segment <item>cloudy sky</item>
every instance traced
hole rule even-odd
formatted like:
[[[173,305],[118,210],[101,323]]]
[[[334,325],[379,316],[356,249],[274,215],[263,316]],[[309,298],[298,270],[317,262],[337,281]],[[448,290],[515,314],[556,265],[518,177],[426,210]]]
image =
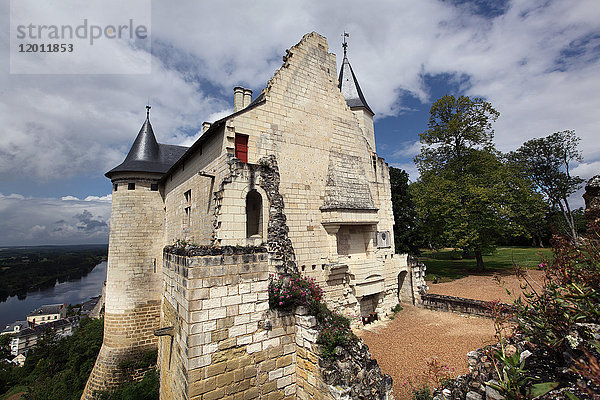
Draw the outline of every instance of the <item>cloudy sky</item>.
[[[11,51],[15,50],[10,1],[1,0],[0,137],[0,245],[83,243],[107,242],[111,185],[103,174],[123,160],[145,117],[145,104],[152,103],[151,120],[159,142],[190,145],[197,137],[203,121],[213,121],[231,112],[234,85],[250,87],[256,95],[279,66],[286,49],[296,44],[305,33],[315,31],[327,37],[331,52],[341,55],[341,32],[350,32],[348,55],[367,100],[376,114],[375,127],[378,153],[394,166],[406,169],[414,180],[417,172],[412,159],[419,151],[418,133],[426,129],[430,104],[445,94],[485,97],[502,114],[494,126],[496,147],[504,152],[518,148],[525,140],[572,128],[580,136],[584,159],[573,171],[586,179],[600,172],[600,4],[599,0],[545,1],[456,0],[324,1],[213,1],[147,2],[146,16],[137,9],[125,10],[120,7],[102,7],[103,18],[118,23],[123,19],[148,17],[151,46],[128,43],[109,49],[98,45],[84,61],[93,62],[95,73],[65,74],[66,69],[43,74],[11,73]],[[44,16],[75,20],[82,14],[62,15],[57,1],[36,1]],[[137,74],[112,74],[116,65],[132,68]],[[33,60],[30,64],[51,71],[50,66]],[[93,12],[82,10],[91,21]],[[576,207],[584,204],[575,198]]]

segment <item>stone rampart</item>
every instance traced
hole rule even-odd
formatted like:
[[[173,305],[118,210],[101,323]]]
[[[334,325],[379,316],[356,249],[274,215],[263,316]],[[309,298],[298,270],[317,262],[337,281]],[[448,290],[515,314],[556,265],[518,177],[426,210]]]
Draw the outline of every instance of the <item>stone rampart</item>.
[[[161,399],[195,400],[204,399],[334,399],[332,392],[344,389],[330,387],[322,376],[319,356],[317,320],[300,307],[294,313],[269,310],[268,295],[269,273],[269,255],[263,247],[181,248],[167,247],[164,254],[162,324],[159,346],[159,364],[161,379]]]

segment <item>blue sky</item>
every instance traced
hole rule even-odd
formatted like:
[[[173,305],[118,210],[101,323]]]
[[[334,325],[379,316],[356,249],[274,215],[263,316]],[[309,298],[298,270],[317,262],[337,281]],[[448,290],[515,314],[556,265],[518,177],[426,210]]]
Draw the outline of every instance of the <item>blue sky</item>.
[[[354,1],[248,1],[149,3],[151,14],[151,50],[131,49],[132,54],[147,50],[151,60],[151,74],[54,74],[26,75],[9,73],[10,25],[9,1],[1,0],[0,13],[2,19],[0,85],[0,245],[82,243],[107,242],[111,184],[102,174],[122,161],[144,120],[146,102],[152,103],[151,120],[159,142],[189,145],[200,135],[202,121],[214,121],[232,111],[233,86],[240,85],[253,89],[255,97],[279,66],[286,49],[296,44],[305,33],[315,31],[327,37],[331,51],[341,60],[341,33],[350,32],[348,56],[369,104],[375,112],[377,151],[391,165],[405,169],[416,179],[416,169],[412,160],[419,150],[418,133],[426,130],[431,102],[446,94],[484,97],[502,114],[494,126],[496,146],[503,152],[518,148],[525,140],[572,128],[580,136],[584,159],[573,171],[586,179],[600,173],[600,95],[600,4],[597,0],[553,1],[445,1],[439,0],[362,2]],[[121,61],[115,54],[98,48],[96,63],[107,68]],[[103,12],[116,19],[124,17],[122,9],[106,7]],[[575,195],[573,205],[582,206],[583,202]]]

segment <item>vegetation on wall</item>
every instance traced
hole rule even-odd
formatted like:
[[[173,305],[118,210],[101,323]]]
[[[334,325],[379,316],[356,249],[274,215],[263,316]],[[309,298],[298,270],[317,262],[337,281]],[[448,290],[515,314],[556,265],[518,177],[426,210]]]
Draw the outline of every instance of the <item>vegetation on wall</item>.
[[[305,307],[311,315],[316,316],[319,335],[316,342],[321,346],[321,357],[330,358],[334,356],[336,347],[348,345],[358,339],[351,331],[349,319],[329,309],[323,299],[323,291],[313,278],[304,277],[299,274],[270,276],[268,289],[270,309],[290,311],[299,306]]]

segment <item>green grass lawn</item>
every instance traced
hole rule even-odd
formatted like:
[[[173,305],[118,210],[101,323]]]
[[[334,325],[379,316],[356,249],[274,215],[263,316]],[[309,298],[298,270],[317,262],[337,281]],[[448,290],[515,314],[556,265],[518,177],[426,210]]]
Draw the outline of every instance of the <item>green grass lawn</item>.
[[[463,259],[461,250],[444,249],[435,251],[423,251],[419,260],[423,262],[427,267],[427,271],[426,280],[433,280],[435,276],[439,277],[441,282],[445,282],[457,279],[468,275],[474,273],[476,266],[476,261],[474,257]],[[529,268],[536,268],[544,256],[547,260],[552,257],[551,249],[547,248],[515,247],[498,247],[494,253],[483,256],[486,273],[510,272],[513,268],[513,264]]]

